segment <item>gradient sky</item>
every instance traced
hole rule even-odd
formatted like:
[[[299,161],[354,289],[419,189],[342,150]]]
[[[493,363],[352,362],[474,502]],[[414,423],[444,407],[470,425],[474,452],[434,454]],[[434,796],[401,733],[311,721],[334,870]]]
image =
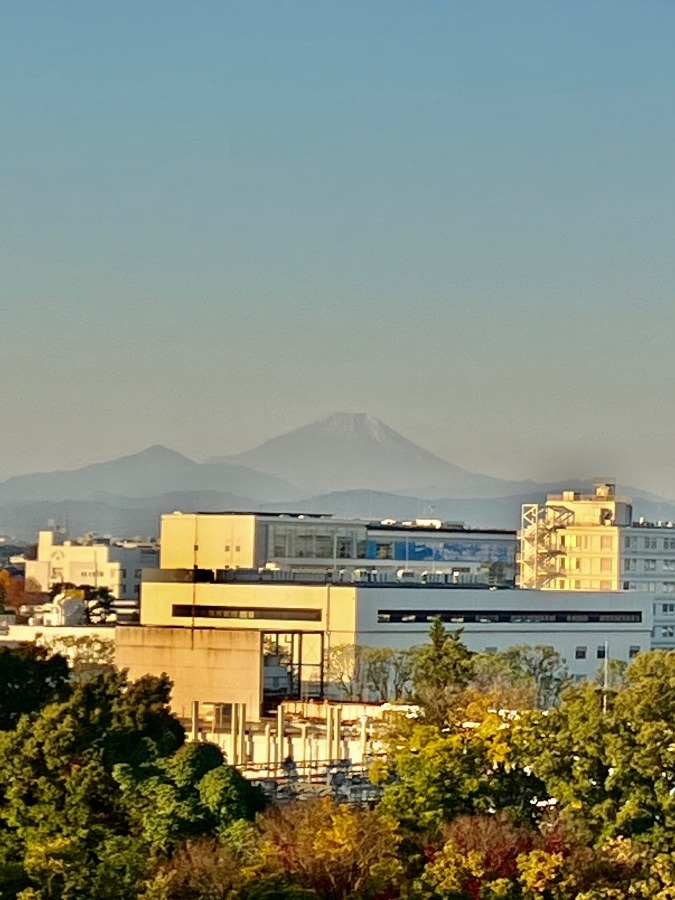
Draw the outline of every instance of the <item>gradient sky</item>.
[[[0,475],[75,466],[163,443],[196,458],[228,454],[336,411],[366,411],[459,466],[506,477],[546,479],[607,474],[675,498],[675,3],[665,2],[399,2],[395,0],[196,2],[42,2],[5,0],[0,31],[0,291],[3,418]]]

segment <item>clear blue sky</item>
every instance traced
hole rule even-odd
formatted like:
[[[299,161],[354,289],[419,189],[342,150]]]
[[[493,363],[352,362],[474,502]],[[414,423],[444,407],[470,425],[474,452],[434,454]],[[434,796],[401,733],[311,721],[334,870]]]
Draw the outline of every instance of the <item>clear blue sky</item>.
[[[355,0],[292,2],[41,2],[6,0],[0,32],[0,284],[3,418],[0,475],[73,466],[163,443],[198,458],[235,452],[336,410],[368,412],[460,466],[508,477],[559,478],[603,472],[675,497],[675,375],[675,5],[670,2],[411,2]]]

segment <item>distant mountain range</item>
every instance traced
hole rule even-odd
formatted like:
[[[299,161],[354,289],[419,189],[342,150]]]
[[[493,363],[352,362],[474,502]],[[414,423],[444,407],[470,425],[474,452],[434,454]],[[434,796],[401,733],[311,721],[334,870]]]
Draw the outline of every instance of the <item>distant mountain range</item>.
[[[518,528],[521,503],[543,501],[547,493],[563,489],[590,490],[592,485],[583,482],[541,485],[534,482],[510,481],[470,472],[426,451],[371,416],[360,414],[338,414],[278,437],[244,453],[199,463],[162,446],[153,446],[137,454],[72,470],[19,476],[0,483],[0,532],[24,541],[33,540],[37,530],[52,522],[67,527],[71,537],[91,531],[121,536],[156,535],[159,514],[177,509],[321,512],[349,517],[384,518],[438,518],[479,527]],[[635,514],[653,520],[675,520],[675,503],[637,489],[625,488],[634,499]]]

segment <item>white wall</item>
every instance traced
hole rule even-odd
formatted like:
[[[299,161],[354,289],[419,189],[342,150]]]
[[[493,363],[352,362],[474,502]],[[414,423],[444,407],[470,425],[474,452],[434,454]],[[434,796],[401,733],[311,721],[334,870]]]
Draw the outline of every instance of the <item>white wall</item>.
[[[466,622],[445,622],[447,629],[463,628],[463,640],[472,651],[484,651],[490,647],[502,651],[519,644],[551,645],[563,656],[572,675],[593,678],[603,661],[597,657],[598,648],[608,644],[610,658],[628,661],[637,647],[641,653],[650,649],[652,636],[653,596],[640,592],[589,593],[539,591],[406,588],[380,588],[372,586],[358,589],[357,643],[366,646],[382,646],[405,648],[425,643],[428,637],[430,622],[378,622],[378,611],[397,610],[443,612],[447,615],[453,611],[519,613],[560,612],[582,617],[589,611],[612,615],[624,613],[639,614],[641,622]],[[586,659],[576,659],[577,648],[586,647]]]

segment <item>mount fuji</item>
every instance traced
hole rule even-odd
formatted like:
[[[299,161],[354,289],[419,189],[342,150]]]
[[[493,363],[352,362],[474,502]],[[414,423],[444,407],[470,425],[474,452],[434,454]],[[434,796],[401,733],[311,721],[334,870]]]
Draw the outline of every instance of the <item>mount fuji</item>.
[[[470,472],[451,463],[420,447],[377,419],[365,413],[335,413],[324,419],[276,437],[252,449],[233,456],[219,458],[213,462],[236,464],[280,479],[296,486],[307,494],[318,494],[357,489],[414,494],[421,497],[448,496],[475,498],[505,496],[534,488],[533,482],[513,482]]]

